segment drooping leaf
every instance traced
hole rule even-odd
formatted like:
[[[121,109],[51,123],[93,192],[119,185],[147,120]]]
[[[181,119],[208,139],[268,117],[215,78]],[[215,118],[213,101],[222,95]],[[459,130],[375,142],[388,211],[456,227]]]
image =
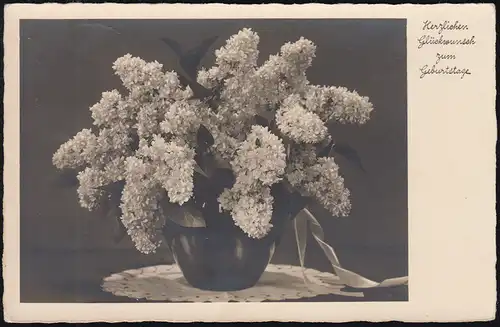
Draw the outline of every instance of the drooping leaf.
[[[291,143],[287,143],[285,147],[285,152],[287,160],[289,160],[291,156],[291,150],[292,146]]]
[[[121,220],[122,211],[120,206],[122,193],[125,186],[125,180],[121,180],[109,184],[99,188],[105,192],[105,193],[100,204],[100,211],[108,218],[115,220],[115,224],[113,240],[117,243],[121,241],[127,234],[127,231]]]
[[[337,153],[345,158],[359,169],[365,172],[362,162],[357,152],[357,151],[347,144],[340,143],[336,143],[331,150],[335,153]]]
[[[168,218],[172,220],[178,224],[184,227],[192,227],[190,228],[199,227],[206,227],[206,223],[202,213],[200,209],[198,209],[196,203],[192,197],[189,201],[181,206],[179,206],[177,211],[175,211],[175,214],[169,215]]]
[[[211,177],[210,182],[214,193],[219,194],[226,188],[231,188],[234,184],[236,179],[234,173],[232,169],[226,168],[219,168],[214,171],[214,173]]]
[[[197,82],[197,75],[201,61],[210,47],[218,37],[214,36],[215,37],[208,38],[203,41],[197,46],[186,52],[184,52],[180,44],[176,41],[166,37],[160,39],[170,47],[177,56],[180,65],[184,74],[180,73],[178,74],[181,84],[185,86],[189,86],[193,92],[193,98],[200,99],[205,99],[213,96],[213,90],[208,89]]]
[[[223,83],[219,83],[207,92],[209,92],[209,94],[204,97],[204,103],[208,105],[212,110],[212,111],[216,112],[220,102],[223,85]]]
[[[201,61],[204,57],[210,48],[215,42],[218,38],[218,36],[213,36],[205,39],[197,46],[193,48],[188,51],[187,52],[185,57],[192,57],[193,63],[196,62],[195,57],[197,60],[197,67]]]
[[[276,121],[277,120],[273,118],[270,122],[269,125],[269,129],[272,131],[279,131]]]
[[[356,150],[349,145],[345,143],[336,143],[332,138],[326,145],[322,147],[320,145],[317,155],[319,157],[332,157],[336,153],[342,156],[359,169],[365,173],[365,170],[361,160]]]
[[[275,118],[276,117],[277,107],[278,109],[277,105],[276,105],[266,104],[268,105],[264,105],[264,107],[258,113],[269,120],[271,120]]]
[[[122,216],[118,215],[115,217],[116,225],[113,238],[114,242],[118,243],[122,241],[127,234],[127,231],[121,219],[121,217]]]
[[[129,143],[129,147],[131,151],[136,151],[139,147],[139,143],[140,139],[137,133],[131,133],[129,137],[130,141]]]
[[[193,205],[189,203],[186,204],[182,206],[183,210],[181,210],[181,218],[182,220],[181,225],[185,227],[206,227],[206,223],[204,218],[202,212],[199,210]]]
[[[120,199],[122,193],[125,186],[125,180],[121,180],[107,184],[99,188],[102,190],[113,196],[119,196]]]
[[[160,195],[159,196],[158,204],[161,208],[164,214],[166,215],[170,215],[177,210],[178,210],[179,206],[178,204],[172,203],[170,201],[166,191],[162,190]]]
[[[292,185],[284,178],[281,183],[286,191],[287,195],[288,210],[288,214],[292,220],[303,208],[304,208],[311,202],[311,198],[304,194],[301,194],[297,188]]]
[[[179,58],[183,55],[183,51],[179,43],[176,41],[166,37],[160,39],[170,47]]]
[[[200,125],[200,126],[197,132],[197,140],[198,148],[199,148],[201,152],[205,152],[210,147],[214,144],[214,138],[210,132],[204,125]]]
[[[311,199],[301,194],[297,191],[294,191],[290,196],[290,205],[289,203],[290,217],[293,219],[297,214],[299,212],[309,205],[311,201]]]
[[[222,167],[219,162],[218,162],[216,157],[213,153],[207,152],[205,154],[203,159],[204,169],[207,173],[209,176],[213,176],[214,172],[218,169]]]
[[[254,119],[254,123],[255,125],[259,125],[264,127],[268,127],[270,124],[268,119],[260,115],[255,115],[253,119]]]
[[[200,174],[205,177],[209,177],[208,173],[207,173],[199,166],[201,165],[197,163],[194,168],[194,171]]]
[[[288,193],[292,193],[295,192],[295,188],[286,178],[282,180],[281,183],[284,187]]]
[[[216,41],[218,37],[214,36],[206,39],[202,41],[199,45],[193,48],[186,52],[183,51],[180,45],[177,41],[165,37],[160,39],[165,43],[175,52],[179,59],[179,64],[186,74],[192,81],[196,81],[197,74],[199,67],[201,61],[212,44]]]
[[[197,86],[194,86],[195,83],[187,78],[184,74],[178,72],[177,75],[179,82],[181,86],[185,87],[189,86],[193,92],[193,98],[198,98],[197,91],[198,93],[198,89]]]
[[[223,158],[219,155],[217,153],[213,153],[213,157],[215,161],[215,164],[217,168],[226,169],[231,169],[231,165],[229,161]]]
[[[319,150],[319,151],[317,154],[318,157],[327,157],[331,156],[331,152],[334,145],[334,140],[332,139],[325,145],[321,147],[320,145]]]
[[[206,88],[200,84],[195,81],[189,81],[188,84],[191,89],[193,92],[193,98],[196,99],[206,99],[212,96],[213,95],[213,91],[211,90]]]
[[[212,135],[208,129],[201,124],[197,132],[197,146],[195,155],[195,159],[197,166],[194,170],[208,178],[212,173],[216,166],[215,160],[209,149],[214,143],[214,139]]]
[[[164,215],[166,219],[168,219],[183,227],[205,227],[206,225],[205,221],[201,212],[196,208],[196,204],[193,198],[192,198],[186,203],[182,205],[170,202],[168,197],[166,193],[159,199],[159,204]]]

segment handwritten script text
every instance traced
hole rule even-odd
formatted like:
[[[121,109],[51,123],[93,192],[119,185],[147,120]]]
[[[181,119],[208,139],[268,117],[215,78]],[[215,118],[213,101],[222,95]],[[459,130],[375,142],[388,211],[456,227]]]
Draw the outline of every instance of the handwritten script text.
[[[430,20],[424,20],[421,30],[425,33],[417,38],[417,48],[420,49],[432,47],[436,47],[440,49],[435,54],[433,61],[420,67],[420,78],[422,79],[431,75],[451,75],[458,76],[462,79],[467,76],[472,74],[469,68],[465,67],[461,67],[453,62],[458,58],[458,52],[464,48],[476,45],[477,41],[475,35],[463,35],[469,31],[469,26],[457,20],[453,22],[446,20],[439,22],[434,22]]]

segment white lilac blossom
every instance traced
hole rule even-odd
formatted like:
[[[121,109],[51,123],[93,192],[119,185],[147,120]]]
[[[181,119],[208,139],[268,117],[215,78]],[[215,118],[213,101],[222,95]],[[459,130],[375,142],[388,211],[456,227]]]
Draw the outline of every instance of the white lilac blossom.
[[[278,109],[276,115],[276,122],[278,127],[282,133],[297,143],[319,143],[327,137],[328,133],[327,128],[319,116],[312,112],[308,112],[300,103],[291,103],[293,104],[283,106]]]
[[[245,73],[254,68],[257,62],[259,51],[258,52],[259,36],[250,29],[245,28],[228,39],[225,46],[215,51],[216,59],[216,63],[218,66],[220,71],[225,74]]]
[[[306,70],[310,67],[315,56],[316,47],[311,41],[301,38],[294,43],[289,42],[282,46],[279,53],[271,56],[261,67],[257,68],[255,75],[255,84],[258,89],[259,97],[266,100],[269,104],[276,105],[285,99],[291,94],[304,94],[309,83],[306,76]]]
[[[304,193],[318,200],[318,202],[334,216],[347,216],[351,210],[350,191],[345,187],[343,178],[339,173],[339,168],[332,157],[328,158],[318,158],[315,164],[308,166],[295,165],[296,170],[291,173],[290,179],[291,183]]]
[[[168,133],[175,135],[186,135],[196,131],[202,121],[202,118],[199,113],[199,104],[187,101],[183,100],[184,101],[177,101],[172,104],[165,110],[164,119],[160,124],[161,132]]]
[[[227,161],[231,161],[235,155],[240,142],[235,138],[225,133],[218,132],[218,130],[211,129],[210,131],[214,137],[214,143],[212,147],[215,153],[217,153],[223,160]]]
[[[205,68],[201,68],[197,75],[197,82],[201,85],[209,89],[214,88],[217,84],[221,82],[224,77],[225,77],[223,72],[218,66],[214,66],[207,70]]]
[[[122,195],[122,202],[120,206],[122,211],[122,215],[121,219],[137,249],[146,254],[154,252],[159,244],[159,239],[155,229],[161,224],[161,219],[156,213],[159,208],[158,199],[158,185],[155,179],[150,178],[155,169],[154,165],[136,157],[128,157],[126,163],[126,181]]]
[[[160,135],[155,135],[150,146],[146,146],[140,149],[140,154],[152,160],[154,171],[151,176],[154,179],[167,191],[171,203],[177,203],[181,205],[189,200],[193,193],[193,176],[195,164],[194,157],[194,150],[185,145],[176,144],[175,142],[166,142]]]
[[[283,65],[287,68],[283,72],[291,88],[297,93],[302,93],[309,83],[306,76],[306,70],[311,66],[313,58],[315,57],[316,47],[311,41],[301,37],[299,40],[293,43],[289,42],[283,45],[280,52],[285,64]]]
[[[160,132],[160,128],[161,110],[160,104],[156,102],[157,103],[147,103],[142,106],[138,113],[137,118],[137,122],[135,126],[139,137],[144,138]]]
[[[52,160],[54,165],[59,169],[70,168],[75,169],[85,165],[88,161],[87,153],[97,146],[97,136],[93,134],[90,129],[84,129],[79,132],[71,139],[60,146],[58,150],[54,154]]]
[[[149,63],[140,58],[128,54],[119,58],[114,62],[113,67],[115,74],[119,76],[124,86],[131,91],[138,91],[142,90],[147,91],[154,89],[158,89],[165,83],[165,75],[162,70],[163,65],[155,61]]]
[[[126,154],[130,140],[128,135],[128,131],[126,126],[116,123],[113,127],[100,129],[99,135],[95,135],[90,129],[84,129],[78,133],[71,139],[60,146],[53,156],[52,160],[55,166],[60,169],[68,168],[79,169],[89,165],[92,166],[101,167],[111,160],[116,156],[120,156]]]
[[[282,46],[280,52],[285,61],[293,63],[293,68],[286,74],[301,73],[305,73],[306,69],[310,67],[312,63],[313,58],[315,57],[316,47],[311,41],[301,37],[299,40],[293,43],[289,42]]]
[[[221,99],[224,101],[223,106],[219,106],[225,111],[220,111],[225,113],[225,118],[233,122],[248,122],[257,112],[258,107],[261,106],[261,99],[258,95],[258,91],[255,83],[255,79],[249,72],[248,75],[243,78],[236,76],[230,77],[225,80],[225,86],[221,92]]]
[[[101,187],[109,183],[109,179],[107,177],[104,172],[96,168],[87,167],[82,171],[78,173],[77,177],[79,181],[79,186],[77,191],[79,199],[81,206],[90,210],[97,208],[104,194]]]
[[[118,122],[123,118],[128,118],[126,117],[121,117],[119,104],[122,99],[120,93],[116,90],[111,90],[113,91],[103,92],[101,100],[89,109],[92,113],[92,117],[94,120],[94,124],[98,126],[106,125],[110,126],[114,123]]]
[[[290,159],[285,172],[287,181],[293,186],[300,187],[301,183],[305,178],[305,167],[314,165],[317,161],[316,149],[315,149],[314,145],[308,144],[301,144],[293,147],[290,154],[291,159]]]
[[[285,148],[282,141],[265,127],[254,125],[246,140],[240,144],[235,157],[231,164],[233,170],[236,176],[236,180],[232,189],[227,189],[219,196],[219,203],[224,210],[231,212],[234,222],[249,236],[253,238],[262,238],[268,233],[271,227],[273,197],[270,193],[270,186],[280,181],[285,171],[286,163],[286,157]]]
[[[267,235],[272,227],[271,221],[273,209],[273,204],[274,200],[270,192],[270,187],[265,187],[257,188],[247,193],[236,187],[232,189],[227,189],[220,195],[219,200],[221,207],[225,210],[231,212],[232,217],[236,225],[242,229],[249,237],[259,239]]]
[[[368,97],[361,96],[355,91],[350,91],[344,87],[330,87],[310,86],[305,97],[305,101],[307,109],[319,115],[323,121],[327,122],[333,120],[343,123],[351,123],[364,124],[369,120],[370,114],[373,110],[373,106]]]
[[[259,181],[264,185],[269,186],[279,181],[284,173],[286,165],[286,157],[285,148],[282,141],[265,127],[254,125],[246,140],[240,144],[235,159],[230,163],[237,178],[245,176],[250,181]]]
[[[237,34],[228,39],[226,45],[215,51],[215,66],[207,70],[203,69],[198,73],[197,80],[200,84],[208,88],[215,88],[221,85],[220,94],[221,102],[217,109],[220,127],[232,130],[230,131],[231,136],[236,137],[250,127],[249,122],[261,104],[263,98],[258,95],[258,85],[255,74],[259,51],[258,50],[259,36],[250,29],[243,29]]]
[[[164,99],[168,100],[173,99],[178,100],[187,98],[191,96],[191,92],[189,89],[187,92],[182,90],[179,78],[176,72],[171,71],[164,74],[163,80],[159,87],[158,91],[158,95],[160,99]]]
[[[284,60],[278,55],[271,55],[267,61],[257,69],[255,75],[258,82],[257,85],[260,97],[270,104],[275,105],[277,104],[285,98],[287,93],[286,84],[283,80],[281,72],[284,70]]]
[[[220,167],[231,168],[235,176],[235,183],[217,196],[221,209],[231,214],[235,224],[251,238],[262,238],[271,231],[274,200],[270,190],[272,185],[284,180],[304,195],[315,198],[335,216],[347,215],[350,209],[349,192],[333,158],[317,158],[316,150],[331,139],[326,126],[331,121],[362,124],[369,120],[373,107],[368,98],[342,87],[311,85],[306,74],[316,54],[316,45],[304,38],[284,44],[277,53],[270,56],[261,66],[257,66],[259,35],[247,27],[228,39],[224,46],[215,51],[214,67],[199,69],[196,82],[214,92],[212,99],[195,99],[191,87],[181,85],[179,75],[173,71],[163,71],[163,65],[156,61],[149,62],[129,54],[120,57],[113,64],[114,73],[118,76],[126,90],[123,95],[116,89],[102,93],[100,100],[90,108],[95,131],[84,129],[58,148],[51,159],[58,169],[70,168],[77,169],[79,184],[78,193],[81,206],[90,210],[95,209],[106,194],[102,187],[121,180],[125,185],[121,196],[122,221],[137,249],[144,253],[153,253],[160,244],[159,229],[168,215],[158,203],[167,194],[169,202],[186,206],[194,192],[194,171],[198,164],[194,155],[198,151],[197,132],[202,124],[212,135],[214,142],[208,150]],[[256,125],[256,114],[268,120],[268,127]]]
[[[125,167],[126,157],[117,157],[113,159],[102,169],[95,167],[88,167],[78,173],[77,177],[79,181],[79,186],[77,192],[81,206],[90,210],[96,209],[105,195],[105,193],[101,188],[113,182],[116,182],[124,179],[125,175]]]
[[[115,124],[113,127],[100,129],[96,144],[94,148],[89,148],[88,152],[85,154],[88,159],[88,165],[99,167],[105,166],[116,157],[129,156],[131,139],[130,130],[128,126],[121,124]]]

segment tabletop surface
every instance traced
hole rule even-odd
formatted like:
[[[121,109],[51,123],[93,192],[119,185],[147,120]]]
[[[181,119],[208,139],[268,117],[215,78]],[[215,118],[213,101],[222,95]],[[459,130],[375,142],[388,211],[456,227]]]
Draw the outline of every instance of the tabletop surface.
[[[89,250],[85,251],[49,250],[42,251],[25,251],[21,253],[21,302],[40,303],[75,303],[150,302],[145,299],[135,299],[122,296],[116,296],[101,289],[101,285],[104,278],[115,273],[147,266],[164,265],[172,263],[167,254],[160,252],[154,255],[144,256],[133,250]],[[372,289],[364,292],[364,297],[344,296],[331,294],[302,299],[290,299],[285,301],[295,302],[299,301],[318,302],[386,301],[408,301],[408,286],[402,286],[388,288]],[[384,267],[388,259],[381,255],[377,256],[373,253],[368,253],[364,250],[357,254],[363,258],[352,258],[356,252],[352,250],[351,261],[358,262],[363,261],[366,268],[363,272],[367,277],[377,280],[408,274],[404,272],[390,272],[390,276]],[[279,264],[291,264],[283,261],[279,255],[274,257],[272,263]],[[312,267],[324,272],[330,271],[327,262],[321,267]],[[368,276],[364,271],[372,271]],[[345,288],[346,291],[358,291]]]
[[[328,272],[322,272],[314,269],[291,265],[283,265],[269,264],[257,284],[246,289],[229,291],[216,291],[202,290],[192,286],[186,281],[177,264],[144,267],[136,269],[130,269],[108,276],[103,279],[102,289],[117,296],[124,296],[134,299],[145,299],[155,301],[182,302],[257,302],[307,299],[322,295],[328,295],[332,294],[351,297],[363,297],[363,292],[357,291],[348,292],[344,291],[345,286],[338,277]]]

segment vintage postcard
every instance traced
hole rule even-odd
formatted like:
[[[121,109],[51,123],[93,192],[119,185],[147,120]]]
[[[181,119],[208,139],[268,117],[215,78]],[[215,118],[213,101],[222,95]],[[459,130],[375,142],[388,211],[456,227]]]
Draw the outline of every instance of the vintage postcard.
[[[493,4],[385,5],[338,5],[110,4],[13,4],[5,7],[4,186],[4,315],[9,322],[122,322],[126,321],[211,322],[320,322],[377,321],[436,322],[493,320],[496,314],[495,115],[495,8]]]

